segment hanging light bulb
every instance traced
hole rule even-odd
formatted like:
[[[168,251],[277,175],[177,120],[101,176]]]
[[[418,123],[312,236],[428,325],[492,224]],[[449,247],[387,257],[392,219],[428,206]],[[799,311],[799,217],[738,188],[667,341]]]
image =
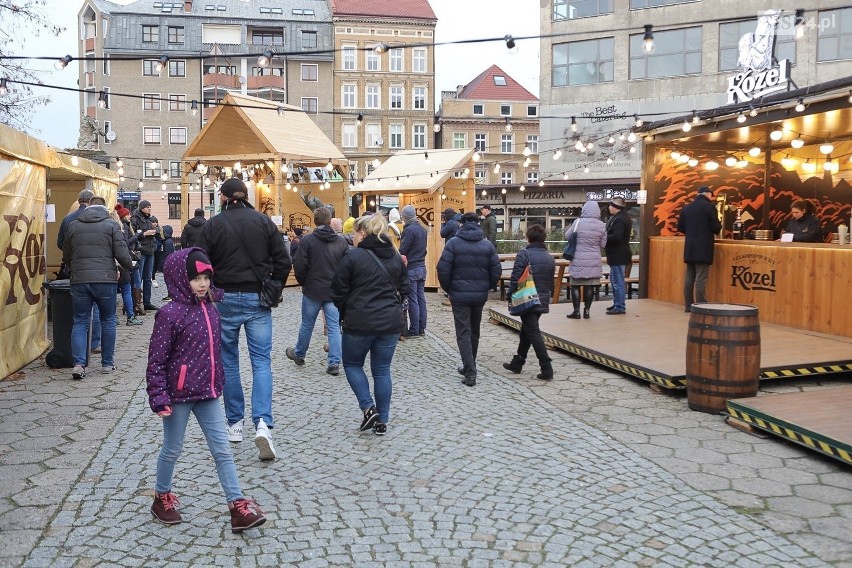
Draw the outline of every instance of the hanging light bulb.
[[[696,124],[700,124],[700,119],[697,114],[697,112],[698,111],[694,110],[692,112],[692,123],[698,125]]]
[[[544,180],[540,180],[538,183],[539,187],[544,187],[545,183]]]
[[[144,185],[143,181],[141,179],[138,183],[138,189],[143,189]]]
[[[362,113],[357,114],[356,123],[357,126],[361,126],[363,123],[364,117]]]
[[[122,168],[123,166],[123,160],[122,160],[119,158],[118,157],[116,161],[116,165],[118,168]]]
[[[528,157],[524,160],[523,165],[523,167],[526,168],[531,164],[531,159],[532,158]]]
[[[820,152],[827,155],[832,153],[834,149],[834,147],[830,142],[826,141],[825,143],[821,144],[819,148]]]
[[[323,184],[322,189],[329,189],[330,187],[330,182],[327,181]]]
[[[756,146],[751,148],[748,152],[750,156],[754,157],[758,157],[761,153],[761,149]]]
[[[475,151],[472,157],[473,161],[476,162],[480,160],[481,158],[479,151]]]
[[[749,116],[754,117],[755,117],[758,115],[758,111],[753,106],[749,105],[750,107]]]
[[[725,161],[726,166],[730,167],[734,167],[737,163],[737,159],[733,156],[728,156]]]
[[[813,162],[812,164],[808,158],[805,163],[802,164],[802,170],[807,173],[814,173],[816,170],[816,166]]]
[[[590,141],[585,147],[586,150],[589,150],[593,148],[594,146],[594,142],[592,141]]]
[[[168,175],[164,170],[160,177],[162,181],[167,181],[169,176]]]
[[[97,103],[97,107],[100,109],[106,109],[107,107],[107,100],[105,91],[101,90],[100,92],[99,90],[99,95]]]
[[[636,141],[638,137],[637,136],[634,132],[630,132],[627,137],[628,142],[632,143]]]
[[[74,155],[72,155],[71,160],[71,165],[76,167],[77,166],[79,165],[79,161],[78,156]]]
[[[561,149],[557,149],[557,151],[553,154],[552,159],[555,161],[559,160],[562,156],[563,154]]]
[[[487,193],[485,189],[484,188],[481,192],[481,196],[484,197],[488,194]]]
[[[332,161],[330,157],[325,167],[326,170],[330,172],[334,170],[334,166],[332,163]]]
[[[827,158],[823,165],[825,171],[831,172],[835,172],[839,171],[839,164],[831,160],[831,156],[827,156]]]
[[[428,164],[430,162],[430,158],[428,152],[424,152],[424,162]]]
[[[636,152],[636,148],[633,146],[632,145],[629,149],[629,153],[631,153],[631,154]]]
[[[655,46],[654,41],[654,37],[652,32],[653,26],[647,23],[644,27],[645,32],[643,38],[643,48],[646,53],[650,53],[653,52]]]
[[[675,160],[679,159],[679,158],[681,154],[679,151],[675,150],[674,150],[670,153],[670,157]]]
[[[523,150],[523,154],[525,157],[529,157],[531,154],[531,149],[528,147],[530,146],[525,146]]]
[[[154,71],[158,74],[161,73],[164,68],[168,62],[169,58],[165,55],[162,55],[157,61],[154,67]]]
[[[509,54],[517,54],[518,50],[516,43],[512,35],[506,34],[504,38],[506,45]]]
[[[274,52],[271,50],[265,50],[257,59],[257,65],[262,68],[268,67],[271,61],[274,56]]]
[[[7,78],[3,77],[4,78],[0,78],[0,96],[4,96],[8,93],[8,89]]]
[[[803,101],[803,98],[799,98],[797,103],[794,109],[798,112],[802,112],[804,111],[806,107]]]
[[[797,9],[795,12],[795,17],[794,22],[796,39],[801,39],[804,35],[805,30],[805,26],[804,9]]]
[[[576,117],[572,116],[571,119],[571,130],[576,133],[577,129]]]
[[[635,127],[639,128],[643,126],[644,125],[644,121],[637,115],[639,114],[635,114],[633,115],[635,122],[634,121]]]
[[[696,158],[692,158],[687,162],[689,166],[693,167],[697,166],[699,162],[698,161]]]
[[[612,157],[607,157],[606,162],[608,164],[612,164],[613,162]]]
[[[501,189],[501,194],[505,195],[507,193],[507,189],[505,187]]]
[[[208,187],[211,183],[209,178],[205,177],[204,180],[203,185],[206,187]]]
[[[784,168],[788,170],[794,169],[797,164],[797,162],[795,159],[791,158],[786,154],[785,157],[781,159],[781,163]]]
[[[467,193],[466,189],[463,189],[461,193],[462,196],[466,196],[467,194]]]
[[[774,141],[782,140],[783,136],[783,129],[780,125],[777,128],[773,130],[770,134],[770,138]]]
[[[197,116],[198,110],[198,101],[196,100],[192,100],[191,103],[191,114],[193,117]]]
[[[377,158],[375,158],[372,162],[372,164],[374,168],[378,168],[381,164],[380,160]]]
[[[72,61],[73,57],[70,55],[66,55],[55,62],[54,67],[58,70],[62,70],[66,68],[68,64]]]
[[[684,132],[688,132],[690,131],[692,127],[688,120],[684,120],[684,121],[681,127]]]
[[[583,173],[588,173],[590,172],[590,168],[587,166],[585,166],[583,171],[585,172]]]
[[[679,156],[678,161],[681,163],[688,163],[691,158],[689,155],[684,153]]]
[[[123,167],[119,167],[118,169],[117,167],[116,173],[120,176],[121,176],[125,173]]]
[[[495,163],[494,169],[493,170],[494,174],[498,174],[500,171],[501,167],[499,163]]]
[[[564,180],[568,180],[568,176],[569,177],[567,172],[565,173],[563,173],[562,179]]]
[[[385,43],[378,43],[374,48],[374,52],[378,54],[382,54],[387,52],[389,49],[389,45]]]
[[[796,149],[802,148],[804,145],[804,140],[800,138],[802,137],[798,137],[790,141],[791,146]]]
[[[849,103],[852,104],[852,91],[850,91],[850,94],[847,100],[848,100]]]
[[[712,171],[718,169],[719,165],[718,163],[712,160],[709,160],[705,165],[705,169]]]
[[[584,144],[579,140],[578,139],[574,146],[575,149],[580,152],[584,152],[586,148]]]
[[[624,133],[622,132],[620,133],[619,134],[619,139],[620,141],[624,141],[626,137]]]
[[[288,190],[290,190],[292,188],[292,184],[289,182],[288,181],[285,185],[285,189]]]
[[[738,123],[744,123],[747,119],[745,115],[746,114],[740,113],[737,117],[737,119],[736,119]]]
[[[524,192],[526,188],[525,189],[525,185],[521,184],[523,185],[520,185],[519,190],[520,192]]]

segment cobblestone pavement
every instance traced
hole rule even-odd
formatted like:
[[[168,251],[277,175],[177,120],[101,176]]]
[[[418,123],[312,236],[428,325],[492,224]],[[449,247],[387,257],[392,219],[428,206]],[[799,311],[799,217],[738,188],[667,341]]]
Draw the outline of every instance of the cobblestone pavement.
[[[161,426],[146,404],[144,373],[152,316],[139,328],[120,326],[116,375],[92,374],[82,381],[71,381],[69,370],[51,370],[39,359],[0,385],[0,566],[362,566],[852,566],[852,472],[844,466],[777,439],[760,439],[729,427],[718,417],[689,411],[682,397],[654,394],[642,383],[559,353],[553,353],[557,379],[547,384],[535,379],[532,365],[521,375],[510,375],[499,366],[513,354],[517,336],[509,329],[483,322],[479,380],[475,389],[460,385],[450,311],[431,293],[429,334],[400,343],[394,363],[394,395],[387,437],[357,433],[361,413],[344,377],[326,376],[320,336],[315,336],[304,367],[298,368],[284,357],[284,348],[293,344],[298,323],[299,290],[287,289],[283,306],[275,310],[275,439],[279,460],[260,463],[249,431],[245,442],[233,446],[244,493],[257,499],[270,519],[263,527],[236,536],[230,532],[226,505],[200,430],[192,421],[174,479],[185,522],[168,528],[153,521],[149,511]],[[773,391],[832,387],[852,383],[847,377],[822,384],[799,380],[762,386]]]

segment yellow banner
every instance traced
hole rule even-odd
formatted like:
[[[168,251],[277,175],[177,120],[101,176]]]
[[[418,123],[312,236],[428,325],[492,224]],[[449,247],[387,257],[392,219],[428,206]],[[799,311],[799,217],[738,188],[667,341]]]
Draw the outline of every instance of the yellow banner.
[[[45,293],[42,288],[45,277],[45,202],[46,170],[43,166],[18,160],[6,155],[0,155],[0,247],[2,262],[0,266],[0,379],[16,371],[43,353],[48,346],[46,331]]]

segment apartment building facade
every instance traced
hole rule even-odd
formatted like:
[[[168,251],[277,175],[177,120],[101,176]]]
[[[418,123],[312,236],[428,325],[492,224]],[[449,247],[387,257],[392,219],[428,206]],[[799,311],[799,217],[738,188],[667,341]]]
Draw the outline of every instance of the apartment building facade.
[[[435,83],[434,35],[437,18],[427,0],[409,0],[405,2],[389,2],[373,0],[331,0],[334,31],[334,47],[336,55],[333,72],[334,132],[332,139],[350,161],[350,178],[353,182],[363,178],[390,156],[403,149],[427,150],[433,146]]]
[[[333,60],[331,14],[326,0],[265,0],[258,2],[223,0],[168,2],[142,0],[123,6],[100,0],[86,0],[78,14],[80,34],[79,66],[82,114],[97,120],[99,149],[115,159],[111,167],[123,170],[119,198],[133,208],[140,199],[149,200],[161,225],[171,224],[179,235],[181,195],[180,188],[183,153],[228,90],[302,107],[329,137],[332,133],[332,100],[327,87],[331,84]],[[212,212],[213,193],[192,174],[190,198],[195,204],[194,196]]]
[[[641,139],[632,139],[631,130],[636,124],[727,105],[729,80],[737,74],[741,47],[759,50],[769,44],[770,38],[757,28],[758,13],[769,9],[782,10],[775,34],[772,57],[777,61],[790,60],[792,86],[803,87],[847,76],[852,52],[852,3],[848,0],[801,1],[667,0],[552,0],[542,4],[540,15],[542,40],[540,93],[542,120],[542,179],[571,204],[579,204],[591,197],[604,201],[617,194],[635,202],[642,158]],[[796,12],[799,8],[804,10],[797,27]]]
[[[452,91],[442,92],[439,114],[440,132],[437,136],[440,148],[475,148],[475,171],[470,173],[475,179],[478,194],[476,198],[477,205],[490,204],[498,220],[498,231],[519,232],[529,223],[539,223],[550,227],[550,216],[559,217],[561,211],[543,209],[537,206],[538,197],[542,197],[542,189],[539,185],[539,99],[496,65],[492,65],[468,83]]]

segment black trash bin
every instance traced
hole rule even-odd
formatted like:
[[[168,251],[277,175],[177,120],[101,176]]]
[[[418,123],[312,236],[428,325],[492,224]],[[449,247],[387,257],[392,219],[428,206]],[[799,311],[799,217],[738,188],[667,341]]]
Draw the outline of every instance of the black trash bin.
[[[47,365],[52,368],[68,368],[73,367],[74,363],[71,346],[71,335],[73,323],[73,310],[70,292],[70,279],[52,280],[44,285],[48,288],[53,330],[53,348],[46,356],[45,360]]]

